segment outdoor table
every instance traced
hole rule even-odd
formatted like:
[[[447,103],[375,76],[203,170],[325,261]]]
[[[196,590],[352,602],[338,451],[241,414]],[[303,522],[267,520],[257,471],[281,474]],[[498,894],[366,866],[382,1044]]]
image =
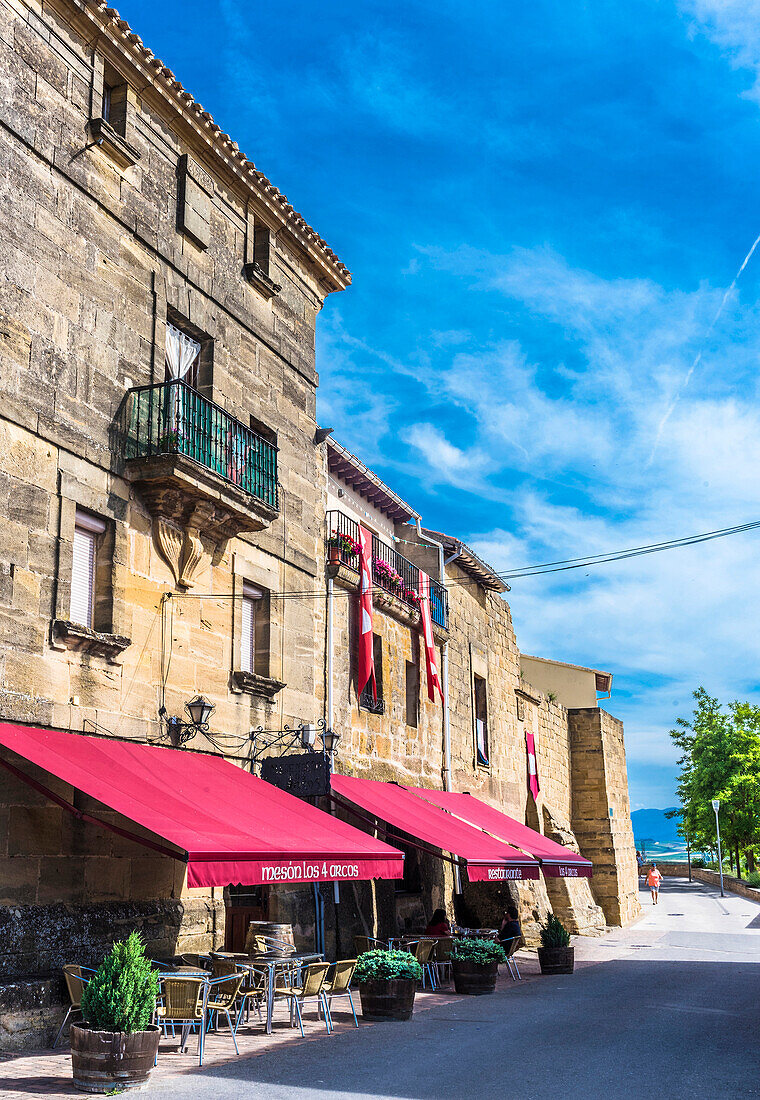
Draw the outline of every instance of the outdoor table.
[[[299,969],[305,963],[324,960],[324,953],[299,953],[287,956],[260,956],[252,957],[247,961],[239,960],[237,966],[264,975],[267,999],[266,1024],[266,1033],[271,1035],[277,969]]]

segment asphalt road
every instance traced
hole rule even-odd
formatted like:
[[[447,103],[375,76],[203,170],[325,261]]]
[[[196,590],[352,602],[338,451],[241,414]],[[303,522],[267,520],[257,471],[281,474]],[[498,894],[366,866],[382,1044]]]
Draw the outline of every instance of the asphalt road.
[[[670,879],[656,909],[642,893],[645,915],[630,928],[599,940],[575,940],[580,963],[573,976],[536,979],[494,996],[463,998],[418,1014],[411,1022],[379,1024],[292,1046],[151,1087],[152,1097],[231,1099],[258,1095],[273,1100],[349,1100],[372,1097],[435,1100],[475,1097],[484,1100],[635,1100],[639,1097],[689,1098],[760,1097],[760,1059],[758,1055],[760,971],[760,906],[733,895],[722,900],[711,887]]]

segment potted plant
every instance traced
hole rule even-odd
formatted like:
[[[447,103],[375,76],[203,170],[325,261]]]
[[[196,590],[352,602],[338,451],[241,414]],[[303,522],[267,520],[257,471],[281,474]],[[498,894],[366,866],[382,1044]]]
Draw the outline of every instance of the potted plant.
[[[541,940],[542,946],[537,950],[542,974],[568,974],[573,972],[574,966],[574,949],[570,944],[570,935],[562,923],[554,914],[550,913],[546,922],[541,928]]]
[[[83,991],[81,1004],[83,1023],[70,1026],[73,1077],[75,1086],[84,1092],[103,1093],[138,1087],[146,1083],[156,1060],[160,1035],[159,1028],[152,1021],[159,989],[158,979],[145,955],[143,944],[137,932],[133,932],[126,940],[115,944]]]
[[[329,560],[330,564],[340,564],[342,559],[352,559],[356,557],[360,551],[360,546],[351,536],[345,533],[333,530],[328,540]]]
[[[404,951],[375,950],[360,954],[353,977],[359,987],[363,1016],[370,1020],[407,1020],[412,1018],[416,984],[422,977],[421,966],[413,955]]]
[[[466,938],[454,941],[451,952],[451,960],[455,991],[460,994],[479,995],[494,993],[499,963],[506,962],[506,955],[501,945],[492,939],[478,938]]]

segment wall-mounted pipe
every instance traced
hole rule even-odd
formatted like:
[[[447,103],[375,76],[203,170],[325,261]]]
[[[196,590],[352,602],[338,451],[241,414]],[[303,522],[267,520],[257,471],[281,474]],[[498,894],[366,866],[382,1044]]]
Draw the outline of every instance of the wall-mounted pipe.
[[[443,770],[444,788],[447,792],[452,790],[451,765],[450,707],[449,698],[449,665],[448,640],[442,644],[442,678],[443,700],[443,746],[444,766]],[[416,521],[416,531],[420,540],[438,549],[439,563],[440,583],[445,586],[446,580],[446,559],[443,545],[440,541],[426,535],[422,532],[420,517]],[[454,874],[455,890],[458,895],[462,893],[460,870],[457,862],[454,862]],[[451,561],[458,555],[458,551],[447,560]]]

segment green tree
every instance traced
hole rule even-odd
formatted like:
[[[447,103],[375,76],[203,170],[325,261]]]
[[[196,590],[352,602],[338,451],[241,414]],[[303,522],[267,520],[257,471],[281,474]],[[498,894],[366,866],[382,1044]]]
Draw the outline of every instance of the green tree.
[[[672,740],[682,751],[678,789],[683,813],[680,830],[698,847],[716,849],[715,819],[711,804],[712,798],[720,799],[721,838],[728,852],[732,853],[739,873],[739,850],[745,851],[750,869],[754,866],[754,846],[760,839],[760,707],[749,703],[731,702],[726,709],[700,686],[694,693],[696,704],[691,720],[677,719],[677,728],[671,731]]]

